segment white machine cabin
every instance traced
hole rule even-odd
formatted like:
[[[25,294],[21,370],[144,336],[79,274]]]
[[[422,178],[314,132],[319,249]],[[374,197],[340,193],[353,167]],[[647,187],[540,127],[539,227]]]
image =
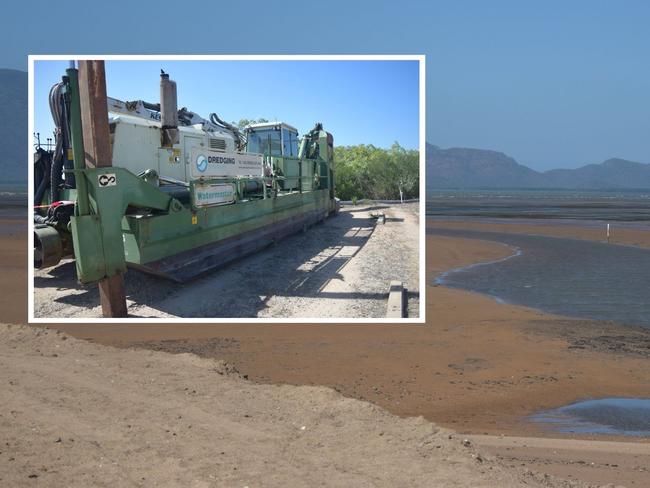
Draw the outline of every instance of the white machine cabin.
[[[242,153],[237,150],[234,136],[228,131],[185,109],[179,112],[190,125],[179,125],[179,142],[171,147],[161,147],[161,133],[162,127],[159,111],[147,108],[145,101],[125,102],[109,97],[108,102],[110,137],[112,148],[112,165],[129,169],[133,174],[141,174],[150,169],[155,170],[161,178],[187,183],[191,180],[203,177],[228,176],[263,176],[263,157],[258,154]],[[235,161],[237,164],[212,164],[208,166],[209,170],[202,170],[202,158],[212,161]]]

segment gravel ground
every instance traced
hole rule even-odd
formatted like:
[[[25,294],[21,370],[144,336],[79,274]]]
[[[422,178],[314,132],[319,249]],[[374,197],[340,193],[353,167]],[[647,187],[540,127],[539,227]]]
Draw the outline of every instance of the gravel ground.
[[[125,277],[129,315],[136,317],[199,317],[350,318],[385,317],[389,284],[392,279],[402,281],[408,291],[408,317],[419,317],[419,224],[418,203],[408,203],[403,205],[380,204],[343,208],[339,215],[333,217],[303,233],[287,237],[274,246],[233,263],[218,271],[187,284],[176,284],[132,270]],[[73,261],[66,261],[55,267],[35,272],[35,317],[101,317],[97,286],[84,287],[77,284]],[[386,215],[384,225],[371,216],[380,212]]]

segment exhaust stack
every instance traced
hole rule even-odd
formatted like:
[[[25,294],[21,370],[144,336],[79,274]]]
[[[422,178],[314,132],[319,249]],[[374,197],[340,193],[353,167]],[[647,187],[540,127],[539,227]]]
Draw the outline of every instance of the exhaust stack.
[[[160,90],[160,104],[162,128],[162,137],[161,145],[164,147],[170,147],[179,142],[178,119],[177,96],[177,91],[176,82],[169,79],[169,75],[165,73],[161,69]]]

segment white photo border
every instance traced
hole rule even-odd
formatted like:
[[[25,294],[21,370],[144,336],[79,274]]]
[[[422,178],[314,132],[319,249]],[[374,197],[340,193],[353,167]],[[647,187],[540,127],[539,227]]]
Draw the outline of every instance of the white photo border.
[[[241,323],[258,324],[265,323],[288,324],[326,323],[339,324],[374,323],[378,324],[389,323],[401,324],[408,323],[425,323],[426,299],[426,262],[425,258],[426,240],[426,182],[425,161],[426,137],[426,55],[242,55],[108,55],[102,54],[90,55],[86,54],[40,55],[33,54],[28,56],[28,133],[27,162],[33,157],[33,145],[31,136],[34,132],[34,61],[102,60],[109,61],[148,61],[152,60],[179,61],[378,61],[418,61],[419,69],[419,229],[419,317],[398,319],[390,318],[217,318],[143,318],[137,317],[115,318],[87,318],[35,317],[34,294],[34,269],[33,265],[34,225],[33,219],[29,219],[28,247],[28,322],[38,324],[77,323],[127,323],[142,324],[181,323],[185,324],[200,323]],[[33,215],[33,165],[28,163],[28,177],[29,215]]]

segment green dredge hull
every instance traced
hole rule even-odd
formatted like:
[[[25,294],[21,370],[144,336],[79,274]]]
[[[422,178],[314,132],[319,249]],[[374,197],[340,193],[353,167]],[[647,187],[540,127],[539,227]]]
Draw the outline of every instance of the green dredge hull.
[[[255,252],[289,235],[325,219],[335,208],[328,189],[300,193],[280,194],[275,198],[259,199],[235,204],[204,208],[193,212],[188,209],[179,213],[164,215],[128,215],[123,218],[122,229],[126,262],[130,267],[178,282],[186,282],[242,257]]]

